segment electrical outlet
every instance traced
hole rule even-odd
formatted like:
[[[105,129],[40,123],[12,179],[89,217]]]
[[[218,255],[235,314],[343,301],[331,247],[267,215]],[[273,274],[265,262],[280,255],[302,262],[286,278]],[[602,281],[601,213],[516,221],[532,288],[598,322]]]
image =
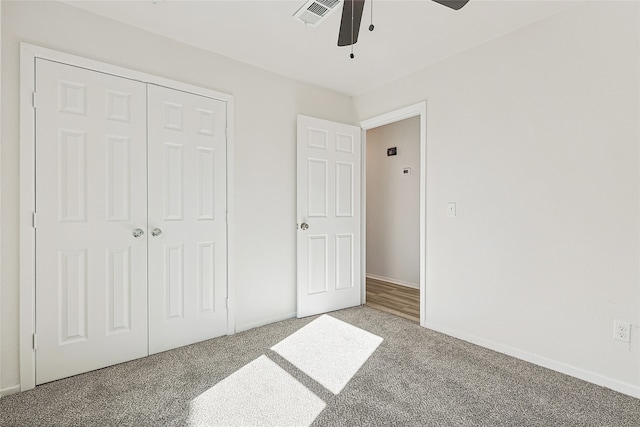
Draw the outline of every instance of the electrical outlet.
[[[629,343],[630,341],[630,331],[631,327],[630,323],[625,321],[615,320],[614,323],[614,331],[613,338],[617,340]]]

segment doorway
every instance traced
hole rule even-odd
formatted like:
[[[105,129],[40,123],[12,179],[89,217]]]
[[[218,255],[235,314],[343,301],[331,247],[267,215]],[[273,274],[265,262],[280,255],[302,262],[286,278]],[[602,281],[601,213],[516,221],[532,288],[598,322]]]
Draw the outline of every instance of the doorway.
[[[363,242],[362,264],[365,271],[362,281],[362,300],[368,305],[417,322],[424,326],[426,317],[425,311],[426,303],[426,101],[361,122],[363,137],[363,184],[364,189]]]
[[[367,255],[365,268],[367,293],[366,297],[367,305],[420,323],[420,265],[419,261],[420,247],[419,231],[420,173],[420,117],[412,117],[368,130],[366,134],[367,147],[366,166],[366,212],[366,249]]]

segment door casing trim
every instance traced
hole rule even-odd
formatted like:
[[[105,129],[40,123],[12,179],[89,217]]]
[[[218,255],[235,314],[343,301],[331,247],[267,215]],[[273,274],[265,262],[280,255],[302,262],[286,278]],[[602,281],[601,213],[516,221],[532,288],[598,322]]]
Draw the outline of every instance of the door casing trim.
[[[361,300],[363,305],[366,301],[366,131],[375,128],[413,117],[420,116],[420,186],[419,212],[420,218],[419,233],[420,291],[420,325],[426,328],[426,270],[427,266],[426,249],[426,208],[427,204],[426,183],[426,164],[427,154],[426,127],[426,114],[427,102],[423,101],[359,122],[362,130],[361,171],[362,175],[361,180],[362,189],[361,198],[362,207],[361,230],[361,269],[363,273],[361,277]]]
[[[35,110],[33,106],[35,89],[35,64],[37,58],[44,59],[142,82],[166,87],[220,100],[226,102],[227,128],[227,155],[226,159],[227,173],[227,288],[228,307],[227,316],[227,334],[235,334],[236,322],[234,260],[235,201],[234,182],[235,171],[234,142],[235,138],[234,115],[234,97],[231,95],[153,75],[58,51],[22,42],[20,48],[20,129],[19,220],[19,331],[20,392],[35,388],[35,352],[33,348],[33,335],[35,331],[35,230],[32,222],[35,209]]]

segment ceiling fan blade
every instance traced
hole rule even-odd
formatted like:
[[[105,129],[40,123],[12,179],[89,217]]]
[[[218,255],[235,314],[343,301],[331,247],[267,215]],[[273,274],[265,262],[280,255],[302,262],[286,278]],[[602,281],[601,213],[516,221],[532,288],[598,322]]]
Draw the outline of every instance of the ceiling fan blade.
[[[452,9],[457,10],[461,9],[470,0],[432,0],[435,2],[448,7]]]
[[[357,42],[360,25],[362,18],[365,0],[344,0],[343,5],[342,16],[338,39],[338,46],[346,46],[354,44]]]

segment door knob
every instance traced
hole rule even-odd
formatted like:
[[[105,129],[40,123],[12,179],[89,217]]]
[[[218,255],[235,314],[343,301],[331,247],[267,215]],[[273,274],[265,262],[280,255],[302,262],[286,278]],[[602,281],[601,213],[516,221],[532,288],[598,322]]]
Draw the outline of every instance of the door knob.
[[[309,227],[310,226],[306,223],[302,223],[300,227],[303,230],[307,230]]]
[[[154,228],[151,233],[153,237],[158,237],[162,234],[162,230],[159,228]]]
[[[138,238],[144,235],[144,231],[142,229],[138,228],[132,232],[132,236],[133,234],[134,238]]]

